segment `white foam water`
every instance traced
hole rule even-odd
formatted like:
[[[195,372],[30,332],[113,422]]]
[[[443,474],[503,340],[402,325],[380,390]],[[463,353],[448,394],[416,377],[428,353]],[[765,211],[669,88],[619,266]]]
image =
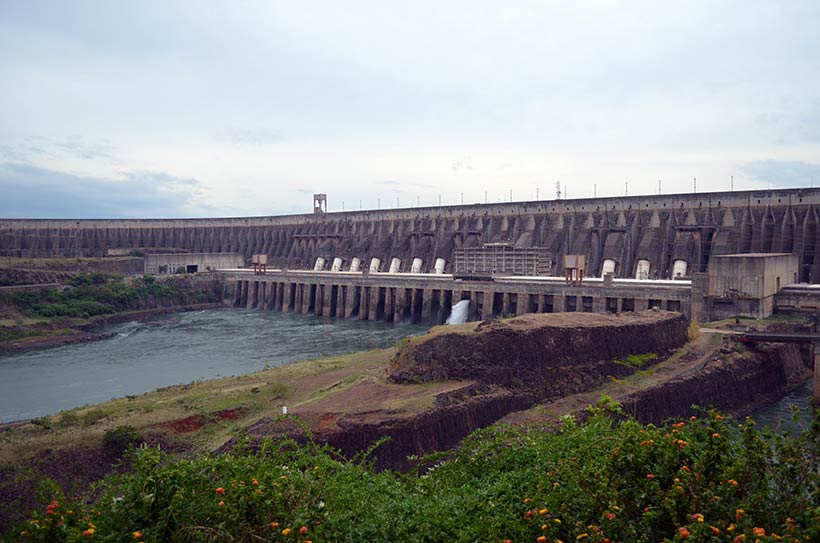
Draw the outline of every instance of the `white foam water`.
[[[462,324],[467,322],[470,300],[462,300],[453,306],[450,315],[446,320],[446,324],[451,325],[458,324]]]

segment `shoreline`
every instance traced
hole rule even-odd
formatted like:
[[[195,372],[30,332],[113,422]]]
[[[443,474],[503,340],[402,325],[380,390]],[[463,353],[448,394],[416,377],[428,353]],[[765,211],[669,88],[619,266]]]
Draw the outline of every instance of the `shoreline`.
[[[0,358],[4,355],[16,354],[27,351],[54,348],[68,345],[86,343],[108,339],[116,335],[109,333],[99,333],[94,331],[107,326],[131,321],[142,322],[154,316],[207,309],[215,309],[224,307],[223,303],[215,302],[200,304],[191,304],[117,313],[101,316],[93,321],[76,326],[76,332],[65,334],[47,334],[19,339],[0,344]]]

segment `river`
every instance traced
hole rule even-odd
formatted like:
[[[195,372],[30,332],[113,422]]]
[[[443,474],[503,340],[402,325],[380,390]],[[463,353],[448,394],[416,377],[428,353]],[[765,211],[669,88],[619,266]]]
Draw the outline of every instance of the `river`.
[[[217,377],[243,374],[296,361],[392,346],[405,337],[425,332],[427,328],[412,325],[336,319],[236,309],[216,309],[165,315],[148,322],[130,322],[108,327],[102,332],[115,333],[114,337],[100,341],[0,356],[0,423],[49,415],[70,408],[107,401],[113,398],[144,393],[161,387]]]

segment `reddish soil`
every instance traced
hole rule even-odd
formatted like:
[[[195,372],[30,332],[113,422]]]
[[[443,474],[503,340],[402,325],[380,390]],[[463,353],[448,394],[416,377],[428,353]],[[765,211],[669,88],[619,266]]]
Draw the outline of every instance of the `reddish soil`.
[[[180,419],[165,422],[153,425],[150,427],[159,430],[168,430],[176,434],[190,433],[199,430],[206,425],[225,420],[237,420],[246,413],[246,409],[241,407],[228,409],[215,412],[207,416],[200,414],[194,415]]]

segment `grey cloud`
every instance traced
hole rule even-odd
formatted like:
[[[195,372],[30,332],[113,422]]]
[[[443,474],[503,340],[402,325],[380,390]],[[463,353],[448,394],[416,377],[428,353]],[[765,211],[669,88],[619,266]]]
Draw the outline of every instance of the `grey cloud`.
[[[93,160],[104,159],[115,164],[121,162],[115,157],[116,147],[106,142],[94,143],[87,143],[79,139],[73,139],[66,141],[53,141],[45,138],[38,137],[34,138],[26,138],[26,142],[17,144],[0,146],[0,153],[5,160],[21,163],[32,163],[44,156]]]
[[[810,185],[820,183],[820,163],[798,161],[774,160],[770,159],[745,163],[740,166],[740,170],[747,176],[755,181],[770,183],[775,186],[793,187]]]
[[[131,218],[142,217],[151,218],[189,216],[193,200],[199,194],[200,186],[197,180],[176,177],[166,173],[149,171],[125,172],[122,180],[117,180],[59,172],[21,163],[0,163],[0,216],[8,218]]]

